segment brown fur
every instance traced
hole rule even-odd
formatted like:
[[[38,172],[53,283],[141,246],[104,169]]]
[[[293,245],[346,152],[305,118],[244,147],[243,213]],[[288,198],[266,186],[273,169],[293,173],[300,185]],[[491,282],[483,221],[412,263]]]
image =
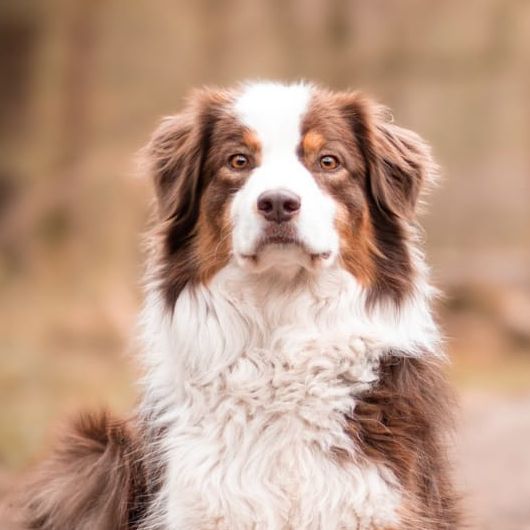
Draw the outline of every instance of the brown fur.
[[[409,530],[453,530],[459,527],[460,516],[458,498],[453,490],[447,455],[447,435],[451,427],[454,404],[449,392],[439,363],[431,359],[408,358],[390,353],[382,362],[380,368],[380,380],[377,386],[360,397],[353,413],[347,420],[347,431],[359,446],[367,459],[381,463],[389,467],[398,479],[406,496],[402,528]]]
[[[243,183],[249,170],[236,173],[229,171],[226,162],[228,155],[237,152],[245,154],[252,160],[253,165],[259,164],[260,144],[254,133],[241,125],[226,107],[233,95],[229,93],[212,90],[204,90],[196,93],[183,113],[166,119],[155,132],[146,150],[146,156],[155,187],[157,199],[157,216],[152,250],[155,255],[153,259],[158,265],[155,280],[159,282],[169,308],[173,308],[178,295],[187,283],[206,282],[228,262],[231,246],[228,208],[233,194]]]
[[[62,444],[54,454],[10,500],[8,509],[0,522],[0,526],[9,530],[116,530],[134,529],[142,518],[147,502],[147,485],[138,438],[130,424],[113,420],[106,415],[83,417],[65,438]]]
[[[428,188],[436,178],[436,167],[431,157],[429,148],[417,134],[389,123],[384,108],[375,104],[357,93],[338,96],[344,114],[357,139],[363,157],[367,182],[366,189],[378,253],[374,256],[378,273],[377,280],[372,286],[370,301],[372,303],[382,296],[388,296],[398,304],[411,291],[413,282],[413,268],[408,243],[410,239],[408,223],[414,224],[417,204],[421,191]]]
[[[337,216],[336,225],[341,243],[340,255],[342,264],[346,270],[350,271],[365,288],[370,289],[374,282],[376,273],[373,257],[378,251],[374,244],[373,229],[367,212],[363,212],[359,217],[355,230],[352,230],[352,222],[349,213],[345,207],[341,207]]]
[[[151,238],[155,243],[152,250],[156,253],[156,261],[160,264],[155,274],[169,307],[173,307],[178,295],[185,285],[195,277],[197,269],[197,263],[194,246],[200,201],[207,184],[207,178],[204,172],[205,157],[210,145],[212,130],[217,119],[218,108],[227,98],[221,94],[209,95],[197,94],[188,108],[179,116],[166,118],[155,132],[146,149],[146,156],[154,183],[157,199],[156,234]]]
[[[435,178],[436,172],[428,147],[416,134],[388,123],[383,108],[358,93],[344,93],[334,94],[319,90],[303,123],[302,157],[318,182],[347,210],[350,223],[345,225],[341,216],[337,220],[343,248],[342,257],[346,267],[363,283],[370,277],[369,304],[386,297],[398,304],[412,290],[413,272],[410,253],[407,243],[410,237],[407,230],[407,223],[413,223],[420,191]],[[322,174],[316,164],[319,155],[331,152],[339,155],[343,168],[328,174]]]

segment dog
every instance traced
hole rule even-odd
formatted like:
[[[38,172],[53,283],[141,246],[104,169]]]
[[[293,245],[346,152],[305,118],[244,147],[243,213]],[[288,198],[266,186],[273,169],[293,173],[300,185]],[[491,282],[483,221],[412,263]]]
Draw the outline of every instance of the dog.
[[[427,144],[417,135],[394,124],[384,108],[358,92],[332,92],[308,83],[252,82],[229,90],[203,89],[194,93],[181,113],[163,120],[145,149],[145,169],[154,183],[156,205],[149,242],[145,304],[142,313],[143,396],[134,417],[122,421],[106,415],[82,417],[52,459],[48,460],[11,503],[15,529],[284,530],[447,530],[459,528],[461,518],[446,447],[454,406],[443,375],[444,355],[430,305],[436,292],[429,284],[416,214],[424,193],[436,182],[438,172]]]

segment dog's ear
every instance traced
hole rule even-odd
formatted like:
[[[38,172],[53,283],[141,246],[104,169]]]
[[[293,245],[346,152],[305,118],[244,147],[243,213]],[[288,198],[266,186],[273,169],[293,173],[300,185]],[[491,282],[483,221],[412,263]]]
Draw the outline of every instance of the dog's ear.
[[[154,133],[144,151],[148,170],[153,180],[156,196],[159,221],[172,224],[172,244],[177,248],[191,235],[198,218],[200,198],[207,183],[204,166],[210,144],[211,133],[215,122],[218,118],[220,108],[225,99],[225,94],[212,89],[204,89],[194,93],[182,113],[164,119]]]
[[[192,206],[199,185],[201,160],[202,143],[197,125],[191,112],[184,112],[181,114],[168,117],[164,119],[154,133],[148,145],[145,150],[149,169],[152,177],[156,195],[158,212],[160,219],[166,219],[176,215],[186,217],[187,210]]]
[[[384,107],[378,105],[358,94],[354,93],[343,98],[343,110],[353,131],[360,148],[366,167],[369,189],[374,201],[384,214],[389,216],[409,219],[414,216],[421,193],[436,181],[437,167],[432,158],[429,146],[415,133],[397,126],[390,122],[388,113]]]
[[[193,225],[194,217],[197,212],[197,204],[203,183],[202,174],[202,169],[208,146],[208,121],[202,108],[197,104],[191,104],[180,114],[165,118],[155,131],[145,150],[148,168],[153,180],[156,195],[158,216],[160,221],[172,219],[176,223],[181,224],[184,231],[189,232]]]

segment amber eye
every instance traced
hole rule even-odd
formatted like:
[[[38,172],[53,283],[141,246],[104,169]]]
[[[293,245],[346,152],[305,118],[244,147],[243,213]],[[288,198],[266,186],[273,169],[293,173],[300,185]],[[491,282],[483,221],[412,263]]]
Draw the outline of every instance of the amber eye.
[[[321,168],[327,171],[333,170],[339,167],[340,163],[337,157],[336,157],[332,155],[325,155],[320,158],[319,162]]]
[[[235,154],[230,157],[228,161],[229,166],[233,169],[240,170],[246,169],[249,166],[250,162],[248,157],[242,154]]]

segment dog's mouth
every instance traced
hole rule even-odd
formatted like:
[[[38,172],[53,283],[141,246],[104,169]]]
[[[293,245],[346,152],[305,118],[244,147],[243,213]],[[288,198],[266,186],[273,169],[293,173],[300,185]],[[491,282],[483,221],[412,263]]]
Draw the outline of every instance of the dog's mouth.
[[[321,259],[326,261],[331,255],[331,251],[316,252],[307,245],[303,240],[298,237],[293,228],[289,225],[280,225],[268,227],[262,237],[258,241],[253,252],[249,254],[242,254],[243,258],[256,261],[261,253],[266,249],[273,247],[281,252],[283,250],[287,251],[299,250],[310,257],[312,261]]]
[[[286,235],[274,235],[270,236],[267,236],[261,239],[256,247],[256,255],[265,248],[271,245],[276,245],[288,247],[298,247],[305,251],[305,246],[301,240],[295,237]]]

